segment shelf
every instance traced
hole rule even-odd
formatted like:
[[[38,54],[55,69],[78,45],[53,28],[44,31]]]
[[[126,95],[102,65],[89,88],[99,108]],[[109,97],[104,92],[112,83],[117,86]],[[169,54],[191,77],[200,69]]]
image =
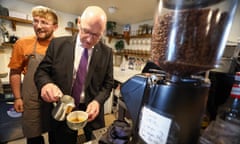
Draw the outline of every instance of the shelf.
[[[76,29],[78,28],[65,27],[65,30],[73,32],[72,33],[72,35],[73,35],[80,30]]]
[[[129,43],[130,39],[135,38],[151,38],[152,35],[151,34],[147,34],[145,35],[140,35],[134,36],[124,37],[123,35],[115,36],[107,36],[108,38],[108,42],[111,43],[111,40],[114,39],[124,39],[129,46]]]
[[[13,43],[5,42],[1,44],[2,46],[7,47],[13,47],[14,44]]]
[[[128,51],[125,50],[121,52],[118,52],[114,51],[114,55],[119,55],[127,57],[131,57],[131,56],[135,57],[139,57],[148,58],[150,57],[150,51],[146,51],[132,50],[126,50]]]
[[[130,38],[151,38],[152,36],[152,34],[146,34],[142,35],[130,36]]]
[[[107,36],[108,38],[108,43],[111,43],[112,39],[126,39],[124,40],[128,43],[126,44],[129,44],[130,37],[123,37],[123,35],[119,35],[115,36]]]
[[[32,23],[32,21],[30,20],[23,19],[14,17],[4,16],[0,16],[1,19],[5,19],[11,21],[12,23],[12,28],[15,32],[16,30],[16,23],[33,24]]]

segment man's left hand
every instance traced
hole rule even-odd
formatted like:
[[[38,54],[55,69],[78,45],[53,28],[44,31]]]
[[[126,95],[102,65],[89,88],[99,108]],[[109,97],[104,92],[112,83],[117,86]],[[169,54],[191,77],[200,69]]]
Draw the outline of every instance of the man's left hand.
[[[96,117],[99,113],[100,108],[100,104],[95,100],[94,100],[88,104],[86,112],[88,113],[88,120],[89,122],[95,119]]]

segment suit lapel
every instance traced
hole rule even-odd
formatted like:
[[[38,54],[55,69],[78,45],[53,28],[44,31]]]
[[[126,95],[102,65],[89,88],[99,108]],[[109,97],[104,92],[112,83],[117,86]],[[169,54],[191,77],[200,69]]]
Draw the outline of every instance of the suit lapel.
[[[96,44],[93,50],[92,57],[91,55],[91,60],[89,65],[88,72],[86,80],[86,84],[85,89],[89,84],[90,80],[92,76],[97,63],[100,58],[101,53],[100,48],[98,43],[97,46]]]
[[[69,64],[70,65],[67,65],[68,68],[63,69],[63,71],[67,71],[66,77],[67,76],[69,76],[69,78],[66,78],[70,80],[68,84],[69,84],[70,92],[72,88],[73,78],[74,61],[75,55],[74,55],[76,40],[76,36],[74,36],[73,39],[72,39],[68,42],[71,44],[67,47],[67,51],[65,51],[67,55],[66,59],[69,59],[67,60]]]

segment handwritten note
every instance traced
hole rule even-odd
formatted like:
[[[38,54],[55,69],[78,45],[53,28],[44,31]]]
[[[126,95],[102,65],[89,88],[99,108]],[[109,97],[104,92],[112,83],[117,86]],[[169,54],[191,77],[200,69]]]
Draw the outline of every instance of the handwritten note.
[[[139,134],[144,141],[149,144],[166,144],[172,120],[159,114],[144,106],[142,109],[142,114],[140,122],[139,133]]]

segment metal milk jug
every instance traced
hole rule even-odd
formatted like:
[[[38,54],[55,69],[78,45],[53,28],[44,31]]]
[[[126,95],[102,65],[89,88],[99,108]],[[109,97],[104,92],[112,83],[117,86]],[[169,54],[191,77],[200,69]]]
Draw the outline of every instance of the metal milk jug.
[[[57,103],[54,103],[55,106],[52,111],[52,115],[55,120],[60,121],[64,121],[66,117],[66,114],[70,113],[75,106],[74,102],[74,98],[68,95],[63,95]]]

